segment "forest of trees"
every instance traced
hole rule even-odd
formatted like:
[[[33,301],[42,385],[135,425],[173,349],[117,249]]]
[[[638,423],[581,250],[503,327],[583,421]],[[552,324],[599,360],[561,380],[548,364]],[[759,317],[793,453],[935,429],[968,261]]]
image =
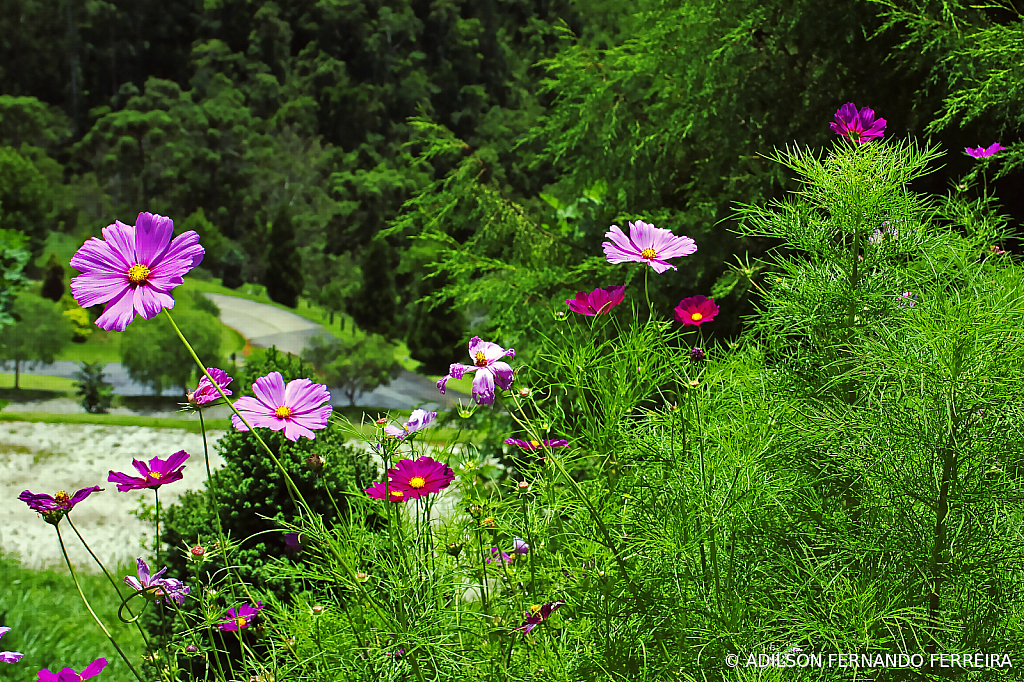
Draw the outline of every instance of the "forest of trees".
[[[735,202],[760,202],[781,195],[793,181],[761,156],[796,139],[820,145],[832,137],[828,124],[838,106],[849,101],[876,109],[894,136],[931,134],[947,151],[946,168],[927,180],[938,190],[971,169],[961,149],[1000,140],[1009,148],[995,189],[1012,201],[1022,156],[1014,143],[1021,121],[1021,18],[1011,6],[976,9],[955,2],[830,0],[588,0],[161,0],[1,0],[0,5],[0,252],[2,312],[9,309],[23,274],[40,280],[61,233],[80,242],[117,218],[131,223],[139,210],[169,215],[179,230],[196,229],[208,253],[202,266],[229,286],[258,281],[286,305],[302,294],[332,311],[347,311],[365,331],[404,341],[429,372],[443,372],[472,333],[500,333],[506,346],[581,287],[623,283],[590,281],[607,225],[639,217],[695,239],[700,249],[684,268],[685,291],[651,289],[655,304],[666,308],[692,292],[734,298],[715,329],[733,335],[750,305],[743,275],[772,244],[732,233]],[[1022,205],[1005,204],[1019,219]]]

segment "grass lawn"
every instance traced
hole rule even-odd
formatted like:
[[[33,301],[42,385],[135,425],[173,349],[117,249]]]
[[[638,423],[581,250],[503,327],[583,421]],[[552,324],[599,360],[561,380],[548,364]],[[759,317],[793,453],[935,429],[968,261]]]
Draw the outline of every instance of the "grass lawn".
[[[92,414],[84,413],[62,414],[39,412],[0,412],[0,422],[27,422],[110,425],[121,426],[134,426],[154,428],[171,428],[184,429],[194,433],[201,433],[200,421],[176,418],[152,417],[140,415]],[[205,419],[207,430],[228,430],[232,428],[229,419]]]
[[[75,393],[74,380],[61,377],[26,374],[23,370],[19,382],[20,389],[50,391],[61,393]],[[0,373],[0,389],[13,389],[15,378],[14,373]],[[9,398],[18,394],[4,394]]]

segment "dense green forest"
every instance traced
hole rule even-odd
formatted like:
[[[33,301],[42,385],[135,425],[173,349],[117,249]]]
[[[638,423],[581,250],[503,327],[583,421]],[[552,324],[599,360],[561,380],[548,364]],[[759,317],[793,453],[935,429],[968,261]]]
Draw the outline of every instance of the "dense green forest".
[[[233,0],[3,0],[0,4],[0,232],[5,278],[3,306],[23,273],[37,279],[52,252],[66,259],[79,243],[116,219],[131,223],[139,210],[169,215],[178,230],[196,229],[207,251],[202,268],[232,288],[247,282],[265,283],[276,300],[291,304],[302,294],[332,311],[347,311],[363,329],[405,342],[430,372],[443,372],[471,333],[499,333],[508,345],[586,283],[601,255],[593,246],[611,223],[640,218],[694,238],[701,248],[680,272],[684,290],[733,298],[716,332],[733,336],[750,307],[749,277],[772,242],[734,235],[736,202],[755,203],[781,196],[794,182],[762,156],[797,139],[814,147],[831,139],[830,116],[846,101],[873,107],[887,122],[890,136],[931,135],[947,152],[944,171],[929,178],[927,190],[940,190],[972,168],[962,149],[999,139],[1009,148],[993,191],[1018,185],[1020,156],[1011,143],[1020,123],[1020,19],[1011,6],[975,9],[955,3],[794,0],[715,2],[708,0],[302,0],[267,2]],[[654,303],[667,310],[680,297],[678,281],[671,292],[652,288]]]

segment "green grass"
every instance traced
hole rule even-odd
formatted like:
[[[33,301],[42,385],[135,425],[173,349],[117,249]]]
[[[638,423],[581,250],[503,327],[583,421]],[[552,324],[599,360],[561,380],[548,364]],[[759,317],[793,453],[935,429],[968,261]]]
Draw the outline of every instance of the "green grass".
[[[181,418],[153,417],[138,415],[92,414],[85,413],[62,414],[39,412],[2,412],[0,416],[0,422],[27,422],[110,425],[184,429],[194,433],[200,433],[200,421]],[[230,420],[226,419],[205,419],[207,430],[231,430]]]
[[[68,378],[53,376],[27,374],[22,372],[19,379],[19,389],[50,391],[61,393],[75,393],[74,381]],[[0,373],[0,389],[13,389],[16,376],[12,373]],[[7,397],[16,397],[16,394],[12,394]]]
[[[127,682],[136,680],[87,611],[66,568],[44,571],[26,569],[12,556],[0,557],[0,612],[4,625],[12,629],[3,638],[0,648],[23,653],[24,657],[16,664],[4,664],[2,678],[14,682],[35,682],[38,671],[45,668],[55,672],[68,665],[79,672],[96,658],[103,657],[109,661],[100,678],[105,682]],[[143,638],[135,627],[119,622],[117,612],[120,602],[106,578],[100,574],[78,574],[83,590],[97,614],[138,669],[143,652]],[[117,580],[136,573],[133,566],[110,567],[111,575]],[[80,542],[65,522],[61,523],[65,543]]]
[[[66,345],[56,359],[64,361],[99,362],[104,364],[120,362],[120,341],[121,335],[117,332],[105,331],[95,328],[84,343],[70,343]]]

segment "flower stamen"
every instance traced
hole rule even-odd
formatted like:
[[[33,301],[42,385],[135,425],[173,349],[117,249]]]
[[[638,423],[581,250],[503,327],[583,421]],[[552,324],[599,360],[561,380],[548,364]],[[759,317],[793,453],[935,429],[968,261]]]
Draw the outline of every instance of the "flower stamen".
[[[475,355],[475,365],[478,367],[484,367],[488,365],[487,360],[485,355],[483,351],[478,351]]]
[[[693,321],[699,321],[703,319],[703,315],[700,313],[693,313],[691,317]]]
[[[645,248],[640,253],[641,257],[647,259],[657,259],[657,252],[652,248]]]
[[[128,271],[128,277],[130,282],[136,285],[144,283],[148,279],[150,272],[149,268],[145,265],[141,264],[137,264],[130,267]]]
[[[290,417],[292,413],[291,408],[287,406],[280,406],[276,408],[274,413],[277,418],[282,419],[286,419]]]
[[[425,479],[422,477],[416,476],[409,479],[409,486],[412,488],[417,489],[425,487],[426,483]]]

